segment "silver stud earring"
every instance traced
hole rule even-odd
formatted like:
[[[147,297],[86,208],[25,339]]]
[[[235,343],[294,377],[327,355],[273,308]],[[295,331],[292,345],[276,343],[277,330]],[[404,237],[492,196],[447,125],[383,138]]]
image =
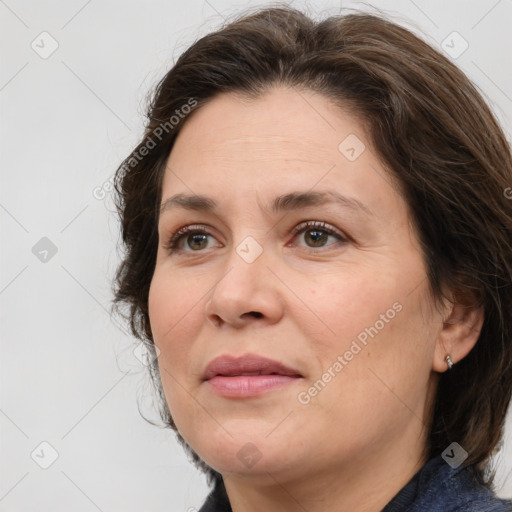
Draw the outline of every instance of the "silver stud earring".
[[[454,365],[454,364],[450,356],[451,355],[447,355],[445,359],[447,363],[448,367],[448,369],[451,369]]]

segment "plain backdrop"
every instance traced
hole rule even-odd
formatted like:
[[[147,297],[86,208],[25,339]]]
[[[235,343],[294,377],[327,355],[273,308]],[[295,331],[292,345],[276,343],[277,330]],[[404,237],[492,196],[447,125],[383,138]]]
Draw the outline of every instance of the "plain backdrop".
[[[111,278],[118,262],[119,229],[113,206],[109,179],[142,134],[147,92],[191,43],[215,28],[250,3],[226,0],[150,1],[102,0],[1,0],[0,8],[1,173],[0,219],[2,232],[0,290],[1,312],[0,511],[5,512],[93,512],[192,511],[200,507],[208,491],[204,476],[192,466],[171,432],[151,426],[140,417],[137,400],[146,416],[157,420],[145,367],[134,352],[138,344],[109,317]],[[512,0],[458,1],[399,0],[370,2],[441,48],[450,36],[452,57],[486,95],[509,137],[512,130]],[[496,461],[498,468],[497,485],[500,496],[512,497],[512,420],[508,420],[504,447]],[[340,2],[296,2],[292,4],[318,18],[339,12]],[[342,6],[369,10],[366,4],[344,1]],[[250,6],[271,4],[251,1]]]

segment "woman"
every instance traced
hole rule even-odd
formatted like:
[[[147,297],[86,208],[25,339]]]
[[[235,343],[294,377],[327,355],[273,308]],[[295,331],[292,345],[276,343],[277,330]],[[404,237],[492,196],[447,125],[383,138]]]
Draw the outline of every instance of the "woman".
[[[293,8],[268,8],[244,16],[193,44],[159,83],[148,114],[149,121],[143,139],[116,172],[116,191],[126,253],[116,277],[116,304],[128,303],[132,331],[155,356],[150,372],[161,400],[161,416],[214,487],[200,512],[209,511],[479,511],[512,511],[511,504],[494,496],[488,462],[499,444],[512,389],[512,203],[505,193],[512,182],[512,158],[506,138],[475,87],[448,59],[404,28],[379,17],[360,13],[315,22]]]

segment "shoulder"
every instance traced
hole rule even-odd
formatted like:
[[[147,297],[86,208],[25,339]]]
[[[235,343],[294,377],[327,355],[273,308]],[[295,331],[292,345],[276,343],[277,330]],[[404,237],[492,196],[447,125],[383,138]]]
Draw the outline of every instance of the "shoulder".
[[[430,460],[417,474],[407,487],[413,487],[414,497],[410,507],[402,510],[414,512],[512,512],[512,501],[500,499],[487,487],[478,482],[469,468],[462,465],[454,468],[445,462],[439,455]]]
[[[469,468],[462,466],[456,469],[451,468],[448,464],[445,463],[441,472],[444,483],[441,488],[446,491],[444,496],[453,499],[453,507],[445,510],[453,510],[453,512],[512,512],[512,501],[501,499],[496,496],[491,489],[479,483],[475,478]]]
[[[454,511],[461,512],[512,512],[512,502],[507,500],[502,500],[495,498],[491,501],[481,501],[481,500],[469,502],[461,507],[454,509]]]

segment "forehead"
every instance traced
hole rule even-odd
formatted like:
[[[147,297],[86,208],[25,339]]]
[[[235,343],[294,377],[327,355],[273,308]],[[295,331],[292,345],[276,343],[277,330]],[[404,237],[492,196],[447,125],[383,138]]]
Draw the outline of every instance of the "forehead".
[[[334,115],[332,102],[324,97],[309,91],[300,91],[288,88],[275,88],[256,99],[248,99],[232,93],[219,94],[191,114],[191,118],[186,121],[176,141],[172,152],[173,158],[182,157],[181,150],[185,138],[188,151],[192,145],[195,149],[194,157],[215,157],[219,155],[234,157],[247,160],[254,156],[264,161],[275,159],[277,155],[283,158],[308,159],[323,162],[337,152],[341,136],[349,130],[362,131],[357,120],[339,109]]]
[[[351,131],[358,131],[364,137],[356,119],[341,112],[333,113],[333,105],[324,97],[311,92],[279,87],[272,89],[257,99],[248,99],[233,93],[219,94],[191,113],[190,117],[184,120],[184,124],[175,142],[168,161],[169,166],[176,169],[192,165],[197,169],[206,166],[210,169],[224,163],[224,170],[228,172],[231,162],[245,163],[245,167],[259,167],[261,175],[264,166],[271,169],[291,161],[319,166],[323,168],[339,156],[338,144]]]
[[[284,194],[292,190],[331,189],[348,196],[359,197],[362,202],[383,202],[386,196],[396,195],[389,179],[374,151],[361,123],[356,117],[336,106],[328,99],[316,93],[287,88],[275,88],[256,99],[247,99],[231,93],[219,94],[194,112],[185,121],[169,157],[163,183],[163,197],[178,193],[209,195],[225,195],[227,191],[236,193],[238,197],[252,197],[257,189],[259,196]],[[387,197],[395,201],[396,197]]]

